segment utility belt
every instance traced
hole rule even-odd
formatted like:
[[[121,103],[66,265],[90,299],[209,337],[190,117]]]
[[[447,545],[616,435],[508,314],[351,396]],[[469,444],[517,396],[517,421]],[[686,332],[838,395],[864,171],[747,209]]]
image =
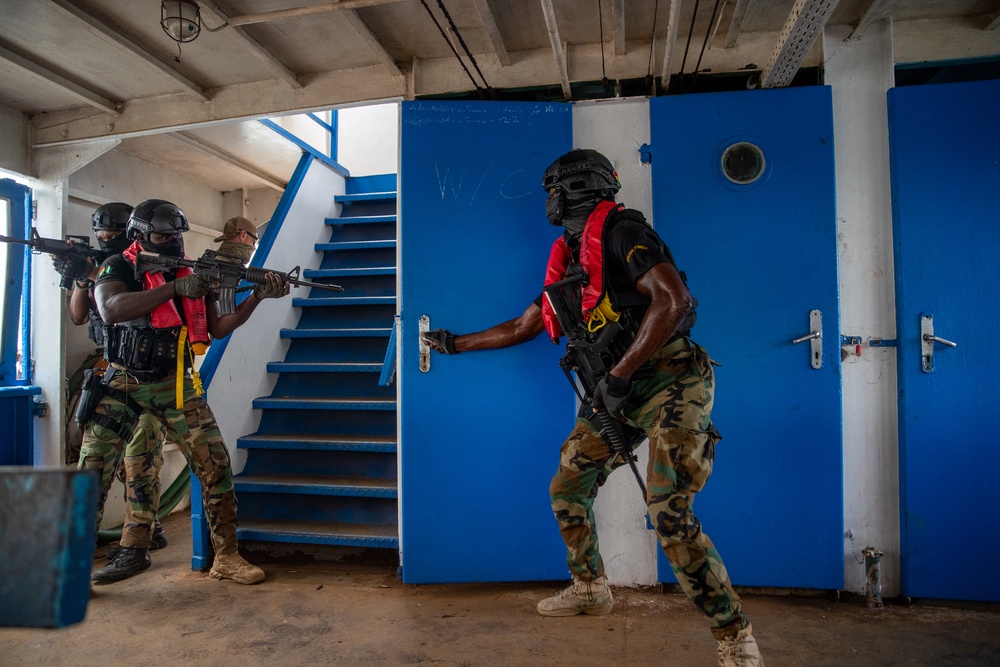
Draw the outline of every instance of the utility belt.
[[[118,326],[105,326],[105,359],[111,363],[124,369],[130,375],[143,382],[156,382],[178,371],[178,350],[179,328],[159,329]],[[184,370],[191,368],[191,356],[182,352]]]
[[[119,370],[110,367],[104,370],[98,369],[88,369],[84,371],[84,379],[82,385],[82,389],[75,416],[76,423],[82,429],[86,428],[87,424],[92,422],[116,432],[126,442],[130,441],[134,432],[134,426],[142,409],[140,405],[125,392],[107,385]],[[129,420],[120,423],[105,414],[95,414],[96,409],[104,396],[112,398],[124,404],[131,414]]]

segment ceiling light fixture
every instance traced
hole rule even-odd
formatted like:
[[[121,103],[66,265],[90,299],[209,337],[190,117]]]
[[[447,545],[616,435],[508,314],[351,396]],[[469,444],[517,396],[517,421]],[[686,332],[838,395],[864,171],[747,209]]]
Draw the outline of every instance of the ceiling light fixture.
[[[201,20],[200,9],[197,3],[190,0],[161,0],[161,19],[160,24],[165,33],[178,44],[190,42],[197,38],[201,30]]]

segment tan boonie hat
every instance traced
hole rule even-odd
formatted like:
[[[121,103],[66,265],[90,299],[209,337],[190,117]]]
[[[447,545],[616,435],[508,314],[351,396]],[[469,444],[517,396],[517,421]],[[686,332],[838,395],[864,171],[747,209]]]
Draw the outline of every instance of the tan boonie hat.
[[[249,234],[256,240],[258,239],[257,228],[251,221],[243,217],[237,216],[226,221],[221,235],[213,240],[217,242],[228,240],[238,235],[240,231],[245,231]]]

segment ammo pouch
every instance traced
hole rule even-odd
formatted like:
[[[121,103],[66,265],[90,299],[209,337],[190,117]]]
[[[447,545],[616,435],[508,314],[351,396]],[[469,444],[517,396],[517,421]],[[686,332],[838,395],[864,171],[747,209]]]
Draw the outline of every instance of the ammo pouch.
[[[105,345],[105,326],[97,311],[91,310],[89,314],[88,329],[88,337],[99,347]]]
[[[105,357],[109,362],[123,367],[129,375],[135,376],[140,381],[158,381],[175,372],[178,352],[177,345],[179,328],[159,329],[120,326],[104,328],[108,335],[105,347]],[[190,360],[186,357],[184,362],[185,368],[190,367]]]

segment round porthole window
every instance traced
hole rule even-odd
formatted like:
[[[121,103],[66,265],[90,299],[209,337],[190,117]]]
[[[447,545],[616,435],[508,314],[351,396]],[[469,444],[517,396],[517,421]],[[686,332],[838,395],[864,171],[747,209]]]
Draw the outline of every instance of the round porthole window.
[[[726,178],[733,183],[740,185],[747,185],[759,179],[765,170],[766,163],[764,155],[759,147],[749,142],[739,142],[733,144],[724,150],[721,157],[721,163],[722,171]]]

